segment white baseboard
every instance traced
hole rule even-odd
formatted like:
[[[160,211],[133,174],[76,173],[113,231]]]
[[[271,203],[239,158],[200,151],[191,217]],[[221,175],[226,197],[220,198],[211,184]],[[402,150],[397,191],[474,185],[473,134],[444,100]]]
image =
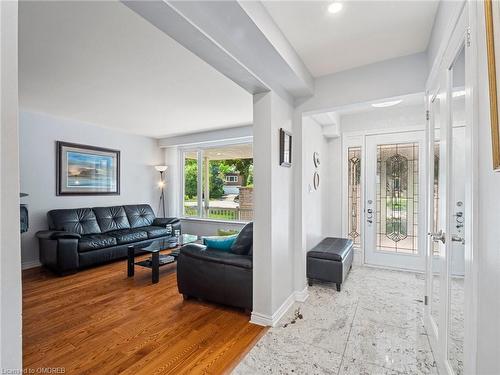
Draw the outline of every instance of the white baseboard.
[[[250,322],[251,323],[262,326],[273,326],[272,318],[268,315],[262,314],[256,312],[252,312]]]
[[[22,262],[22,270],[38,267],[42,266],[41,265],[41,263],[37,260],[30,260],[32,261],[28,261]]]
[[[295,301],[300,302],[305,302],[309,296],[308,288],[307,286],[301,291],[296,291],[294,292],[295,296]]]
[[[283,303],[277,311],[271,316],[255,312],[252,312],[250,322],[257,325],[274,327],[293,305],[296,301],[299,302],[303,302],[307,299],[309,295],[307,287],[306,287],[301,291],[296,291],[291,294]]]

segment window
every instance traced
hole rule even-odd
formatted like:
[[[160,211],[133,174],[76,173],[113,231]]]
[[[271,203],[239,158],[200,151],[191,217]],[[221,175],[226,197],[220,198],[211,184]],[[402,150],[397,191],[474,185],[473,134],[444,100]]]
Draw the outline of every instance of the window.
[[[193,217],[211,219],[241,221],[253,221],[253,151],[251,143],[244,143],[214,147],[183,150],[183,213],[184,217]]]
[[[360,182],[361,176],[361,147],[349,147],[348,150],[348,225],[348,234],[356,246],[360,246],[361,218],[361,186]]]

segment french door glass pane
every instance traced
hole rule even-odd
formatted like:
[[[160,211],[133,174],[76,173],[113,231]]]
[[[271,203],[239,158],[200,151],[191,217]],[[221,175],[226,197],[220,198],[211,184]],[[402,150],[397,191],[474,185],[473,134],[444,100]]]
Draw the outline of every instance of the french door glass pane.
[[[431,103],[431,124],[434,128],[434,142],[433,146],[434,152],[433,174],[434,206],[432,221],[432,228],[434,233],[438,233],[439,228],[443,228],[442,218],[440,214],[443,202],[439,199],[439,195],[442,194],[443,185],[441,182],[445,172],[443,167],[445,166],[443,156],[444,149],[440,146],[441,112],[441,104],[439,95],[437,95]],[[439,257],[441,248],[439,242],[433,240],[432,245],[432,251],[430,273],[431,271],[430,285],[431,291],[430,314],[435,324],[439,329],[439,311],[440,289],[440,268]]]
[[[361,213],[360,209],[361,205],[361,186],[360,182],[361,176],[361,147],[349,147],[348,150],[348,222],[348,235],[353,241],[355,245],[359,246],[361,238]]]
[[[434,168],[433,201],[434,216],[433,225],[433,232],[436,233],[438,232],[439,222],[439,212],[440,208],[439,203],[439,174],[440,152],[440,145],[437,139],[434,144]],[[439,256],[439,243],[433,241],[432,244],[433,249],[432,250],[434,256]]]
[[[418,143],[406,143],[402,144],[383,144],[377,146],[377,216],[377,250],[397,253],[412,254],[418,253],[418,174]]]
[[[464,214],[465,192],[465,127],[465,77],[465,50],[463,47],[452,69],[452,145],[451,152],[453,165],[452,174],[452,192],[454,212],[452,234],[464,238],[464,225],[466,218]],[[448,355],[449,362],[455,374],[459,375],[463,374],[464,350],[464,319],[465,297],[464,293],[465,247],[460,241],[454,241],[449,246],[448,254],[450,258],[449,279],[449,300]]]
[[[197,151],[187,152],[184,155],[184,216],[189,217],[196,217],[199,215],[198,198],[198,168]]]

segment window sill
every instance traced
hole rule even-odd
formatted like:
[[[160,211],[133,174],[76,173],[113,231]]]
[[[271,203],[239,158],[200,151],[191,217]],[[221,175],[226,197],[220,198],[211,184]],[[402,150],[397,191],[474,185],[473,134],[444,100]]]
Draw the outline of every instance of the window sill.
[[[250,221],[235,221],[231,220],[213,219],[202,218],[194,217],[179,217],[180,220],[197,222],[218,223],[225,224],[244,225],[248,223]]]

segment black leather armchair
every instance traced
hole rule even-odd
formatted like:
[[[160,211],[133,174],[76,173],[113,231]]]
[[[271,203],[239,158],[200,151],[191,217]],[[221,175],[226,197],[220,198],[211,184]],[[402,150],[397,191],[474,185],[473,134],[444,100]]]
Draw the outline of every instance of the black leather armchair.
[[[146,244],[158,239],[168,238],[175,234],[175,230],[181,230],[179,218],[156,218],[149,204],[120,206],[53,210],[47,213],[49,230],[41,231],[36,234],[39,240],[40,258],[41,263],[61,275],[73,273],[82,268],[118,259],[126,258],[128,246],[132,243],[137,244]],[[172,225],[171,233],[167,230],[166,225]]]
[[[177,261],[177,280],[179,293],[183,294],[185,298],[194,297],[226,305],[242,308],[251,311],[253,303],[253,257],[252,253],[253,239],[253,226],[250,222],[242,230],[230,252],[212,249],[200,244],[187,244],[181,248]]]

